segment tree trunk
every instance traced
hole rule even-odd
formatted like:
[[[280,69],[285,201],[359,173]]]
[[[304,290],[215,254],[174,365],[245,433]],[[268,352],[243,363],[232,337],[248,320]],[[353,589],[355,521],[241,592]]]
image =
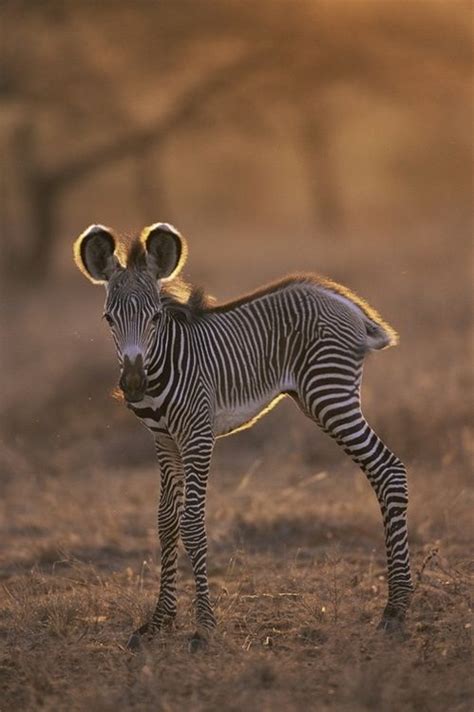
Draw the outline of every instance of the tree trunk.
[[[18,102],[9,102],[0,107],[0,149],[3,163],[0,178],[0,223],[2,246],[0,254],[0,272],[3,285],[13,280],[26,284],[41,281],[46,275],[51,259],[53,229],[53,194],[50,185],[44,178],[37,164],[35,130],[27,107]]]
[[[310,197],[311,210],[314,222],[318,229],[328,236],[339,237],[343,228],[343,215],[339,185],[337,176],[333,146],[332,135],[327,107],[322,104],[313,110],[305,106],[302,111],[301,140],[301,152],[307,178]]]

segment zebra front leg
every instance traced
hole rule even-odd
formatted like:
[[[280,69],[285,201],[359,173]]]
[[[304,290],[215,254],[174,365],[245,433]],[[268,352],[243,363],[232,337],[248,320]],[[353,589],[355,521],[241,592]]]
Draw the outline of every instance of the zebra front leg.
[[[208,475],[214,442],[214,436],[208,431],[193,436],[182,449],[182,458],[185,475],[185,500],[183,513],[180,523],[180,532],[183,543],[192,565],[196,589],[196,618],[197,628],[191,640],[190,647],[192,651],[205,644],[216,625],[216,621],[210,599],[207,572],[207,539],[205,525],[205,514],[206,494]]]
[[[404,465],[384,444],[366,421],[360,409],[358,394],[335,397],[336,388],[332,393],[327,391],[312,400],[311,413],[323,430],[333,437],[363,470],[375,492],[381,509],[385,533],[388,575],[388,600],[379,627],[389,632],[399,629],[403,623],[413,589],[410,570],[406,515],[408,502],[406,471]]]
[[[170,438],[160,438],[156,443],[157,452],[161,474],[160,499],[158,517],[158,529],[161,548],[161,559],[160,590],[157,604],[151,620],[143,625],[133,633],[128,642],[128,649],[139,649],[143,635],[150,639],[165,626],[173,621],[176,615],[176,590],[179,526],[183,505],[183,472],[180,455],[174,441]]]

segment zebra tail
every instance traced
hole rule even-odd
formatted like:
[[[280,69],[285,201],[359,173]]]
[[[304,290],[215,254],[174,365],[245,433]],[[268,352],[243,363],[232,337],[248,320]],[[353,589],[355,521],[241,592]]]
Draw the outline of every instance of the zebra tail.
[[[398,344],[399,338],[397,332],[387,323],[382,320],[374,320],[364,314],[363,318],[367,336],[366,341],[367,350],[381,350]]]

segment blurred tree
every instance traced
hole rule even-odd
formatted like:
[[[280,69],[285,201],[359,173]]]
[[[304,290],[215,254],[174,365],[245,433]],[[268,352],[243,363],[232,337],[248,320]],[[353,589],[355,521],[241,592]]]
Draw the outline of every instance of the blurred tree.
[[[208,0],[175,0],[170,4],[116,0],[112,13],[109,4],[66,3],[61,0],[43,0],[41,4],[19,0],[1,6],[3,78],[0,88],[0,139],[4,160],[1,188],[1,224],[5,245],[2,254],[4,276],[10,276],[13,263],[28,281],[44,278],[51,263],[57,230],[56,220],[67,192],[116,162],[128,160],[134,179],[137,204],[145,222],[168,200],[163,153],[171,137],[198,124],[201,117],[211,112],[231,130],[257,131],[269,113],[289,117],[288,137],[298,148],[313,216],[322,234],[339,235],[344,231],[342,195],[344,180],[337,158],[337,119],[331,97],[348,89],[371,95],[376,103],[383,96],[428,115],[434,103],[469,94],[472,61],[470,29],[466,22],[471,6],[461,0],[448,4],[419,0],[405,4],[367,0],[328,3],[323,0],[262,0],[259,4],[230,0],[223,4]]]

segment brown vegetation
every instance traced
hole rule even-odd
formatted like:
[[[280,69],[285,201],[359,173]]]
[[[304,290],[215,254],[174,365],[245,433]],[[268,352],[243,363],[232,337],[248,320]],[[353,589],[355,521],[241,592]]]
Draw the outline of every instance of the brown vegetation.
[[[71,3],[6,3],[10,84],[0,95],[0,139],[10,148],[3,231],[2,257],[6,260],[2,308],[2,424],[0,462],[0,710],[156,710],[160,712],[236,710],[302,710],[467,712],[472,706],[470,592],[473,499],[470,472],[472,458],[469,276],[470,262],[470,191],[467,29],[468,3],[302,2],[298,13],[284,2],[214,3],[177,0],[160,16],[161,3],[117,3],[113,17],[105,4]],[[253,428],[217,443],[208,501],[209,573],[220,626],[207,651],[190,655],[193,585],[187,559],[181,558],[177,627],[137,656],[124,650],[127,635],[151,612],[157,590],[159,557],[155,526],[159,479],[151,438],[121,403],[110,397],[118,376],[112,342],[100,318],[104,293],[77,273],[71,257],[72,239],[92,221],[135,231],[155,220],[172,220],[188,237],[190,253],[186,275],[223,300],[295,270],[316,271],[347,285],[368,300],[400,333],[400,346],[368,358],[363,389],[364,410],[371,424],[408,466],[410,495],[409,522],[416,591],[403,639],[390,639],[375,631],[386,597],[383,533],[376,500],[363,476],[338,448],[287,400]],[[66,176],[70,166],[127,135],[140,136],[194,96],[199,82],[222,83],[226,67],[237,67],[245,56],[250,73],[194,112],[152,150],[102,166],[57,196],[47,268],[50,279],[32,287],[31,256],[42,251],[29,213],[17,209],[32,198],[20,190],[34,161],[42,176],[33,186],[44,186],[44,176]],[[32,160],[21,137],[26,124],[34,129],[37,152]],[[281,50],[270,62],[260,34]]]
[[[470,380],[466,338],[469,319],[464,299],[462,250],[453,255],[432,235],[429,252],[402,245],[395,256],[384,246],[361,253],[357,243],[344,254],[355,285],[397,323],[402,335],[401,347],[373,356],[367,365],[364,398],[370,420],[408,465],[411,497],[410,524],[414,571],[418,582],[404,640],[389,640],[374,630],[386,598],[382,528],[376,502],[361,473],[288,402],[251,430],[218,443],[209,492],[210,579],[219,619],[219,630],[206,653],[190,656],[186,639],[192,631],[192,576],[184,555],[181,563],[179,616],[176,630],[136,657],[123,649],[128,633],[149,614],[157,589],[155,520],[159,481],[149,437],[122,405],[107,397],[114,381],[112,343],[100,344],[99,304],[94,304],[87,284],[79,294],[64,293],[64,328],[54,329],[57,313],[50,305],[51,327],[34,328],[58,293],[29,304],[18,317],[16,334],[25,348],[34,331],[37,352],[24,357],[22,372],[32,379],[48,378],[47,396],[39,386],[27,406],[29,383],[17,377],[5,427],[6,460],[3,480],[1,666],[2,709],[211,709],[468,710],[470,703],[469,543],[472,533],[472,491],[469,484],[470,445],[466,393]],[[227,267],[228,280],[240,285],[240,274]],[[336,249],[324,265],[334,269],[339,260]]]

